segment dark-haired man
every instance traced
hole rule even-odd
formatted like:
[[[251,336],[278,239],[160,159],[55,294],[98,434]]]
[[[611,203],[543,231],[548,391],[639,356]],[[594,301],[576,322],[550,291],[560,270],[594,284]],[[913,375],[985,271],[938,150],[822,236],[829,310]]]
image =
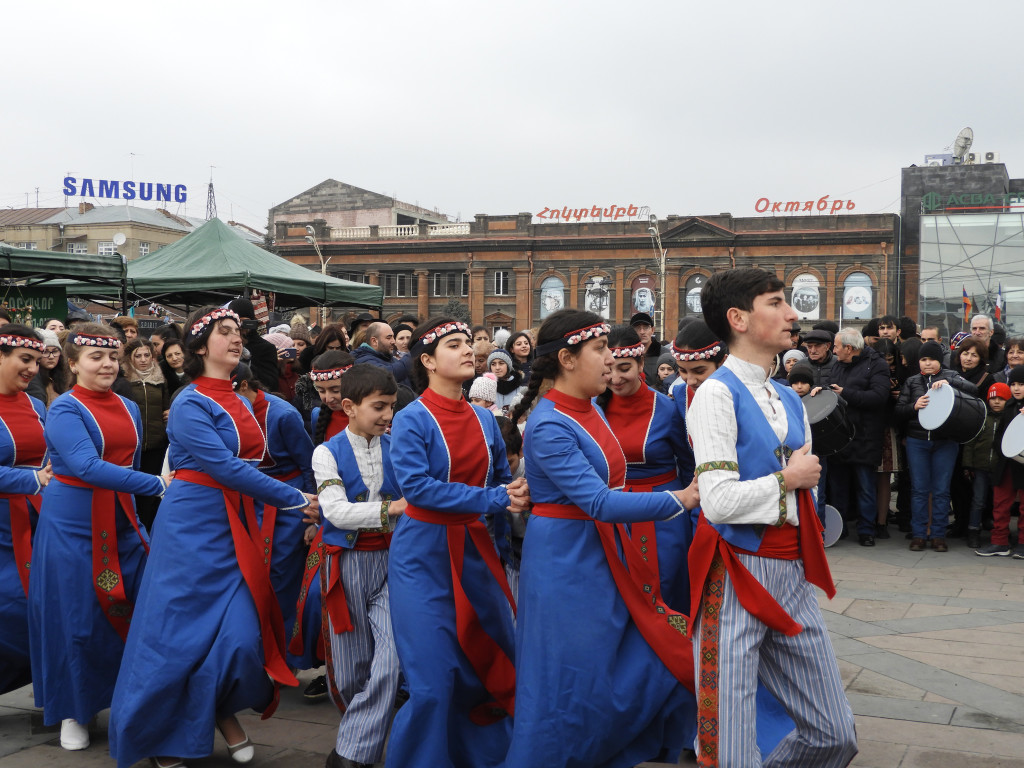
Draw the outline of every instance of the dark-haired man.
[[[712,332],[729,345],[730,357],[699,387],[688,415],[702,505],[701,517],[691,550],[691,612],[700,628],[688,627],[696,636],[699,765],[748,766],[756,762],[755,693],[759,674],[798,724],[764,760],[771,765],[812,765],[818,768],[840,768],[849,764],[857,751],[853,719],[812,583],[832,596],[835,592],[821,540],[821,530],[810,489],[816,488],[820,472],[819,460],[810,453],[810,428],[800,399],[791,389],[768,378],[774,355],[790,347],[790,328],[797,315],[785,300],[784,284],[771,272],[746,268],[715,273],[706,283],[701,296],[704,318]]]

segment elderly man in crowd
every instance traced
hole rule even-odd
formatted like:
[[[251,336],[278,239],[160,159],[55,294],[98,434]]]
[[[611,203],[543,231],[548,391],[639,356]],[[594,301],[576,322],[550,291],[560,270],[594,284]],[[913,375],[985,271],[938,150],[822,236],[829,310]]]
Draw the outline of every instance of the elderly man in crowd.
[[[988,315],[978,315],[972,316],[970,328],[970,335],[989,347],[987,370],[992,373],[1001,372],[1005,364],[1005,354],[1001,347],[993,341],[994,325],[992,320]]]
[[[808,361],[814,374],[814,386],[828,387],[831,381],[830,375],[835,362],[835,358],[831,351],[833,340],[832,335],[829,331],[822,329],[816,329],[804,334],[803,343],[807,351]]]
[[[830,373],[831,389],[846,402],[846,413],[856,430],[854,440],[839,453],[829,459],[829,498],[847,521],[852,510],[857,509],[859,543],[863,546],[874,546],[876,535],[888,536],[884,524],[877,527],[876,480],[875,474],[882,457],[882,443],[885,427],[885,406],[890,394],[889,366],[886,360],[872,348],[866,346],[859,330],[847,328],[838,331],[834,345],[835,362]]]

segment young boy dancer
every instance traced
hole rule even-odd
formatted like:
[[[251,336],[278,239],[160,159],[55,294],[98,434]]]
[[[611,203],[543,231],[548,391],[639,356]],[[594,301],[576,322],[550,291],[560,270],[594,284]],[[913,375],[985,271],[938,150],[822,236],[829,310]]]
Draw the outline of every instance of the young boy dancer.
[[[402,514],[405,507],[389,460],[390,436],[385,433],[391,421],[398,387],[389,371],[371,365],[355,365],[341,379],[342,408],[349,420],[345,430],[314,450],[313,461],[319,496],[323,501],[323,539],[327,555],[321,570],[321,587],[330,647],[328,666],[331,696],[342,713],[335,749],[327,759],[327,768],[357,768],[381,761],[399,684],[399,665],[391,630],[388,590],[388,555],[392,517]]]
[[[698,763],[705,766],[757,766],[763,764],[756,743],[755,692],[759,676],[795,721],[796,727],[764,760],[763,765],[838,768],[848,765],[857,752],[853,717],[811,583],[833,596],[835,592],[822,544],[821,531],[810,490],[816,487],[820,471],[818,459],[810,454],[810,429],[799,398],[791,389],[768,378],[774,355],[790,347],[790,330],[797,315],[784,299],[783,283],[767,271],[745,268],[715,273],[702,290],[703,315],[712,333],[729,344],[730,356],[699,388],[687,417],[693,445],[703,511],[690,553],[693,624],[699,624],[695,648],[698,712]]]

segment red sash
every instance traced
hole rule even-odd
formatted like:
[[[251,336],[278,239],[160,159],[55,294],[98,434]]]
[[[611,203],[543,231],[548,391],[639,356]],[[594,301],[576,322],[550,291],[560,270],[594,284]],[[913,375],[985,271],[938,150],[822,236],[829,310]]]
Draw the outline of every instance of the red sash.
[[[715,553],[720,555],[737,596],[744,609],[771,629],[792,636],[802,631],[803,627],[792,619],[765,588],[743,565],[733,549],[701,515],[695,535],[689,551],[689,561],[691,592],[691,611],[696,614]],[[796,491],[798,504],[800,549],[807,581],[821,588],[831,600],[836,592],[825,553],[822,537],[823,528],[815,510],[813,498],[809,489],[800,489]],[[692,633],[693,625],[688,628],[688,633]]]
[[[325,557],[329,560],[328,577],[322,596],[323,607],[329,616],[335,634],[354,631],[346,596],[340,577],[339,555],[347,548],[325,544],[323,549],[326,553]],[[352,549],[359,551],[376,551],[389,549],[392,533],[376,533],[360,532]]]
[[[123,575],[120,567],[116,525],[116,508],[119,501],[126,516],[139,537],[148,555],[149,547],[140,531],[132,494],[94,486],[74,477],[56,474],[54,478],[67,485],[91,490],[91,514],[93,577],[93,587],[102,610],[122,640],[126,640],[133,608],[125,592]]]
[[[264,504],[262,523],[260,527],[260,535],[262,536],[269,571],[269,563],[272,556],[272,552],[274,539],[274,533],[278,509],[274,506]],[[295,479],[301,475],[301,471],[296,469],[282,476],[271,476],[280,481],[285,482]]]
[[[284,655],[285,645],[283,618],[269,577],[270,547],[268,542],[260,543],[262,533],[256,521],[253,499],[223,485],[207,474],[190,469],[178,469],[174,479],[222,490],[239,568],[253,598],[258,615],[264,652],[264,668],[274,683],[274,697],[272,703],[264,710],[261,719],[268,719],[276,709],[279,701],[279,684],[298,686],[298,681],[289,668]],[[245,526],[242,521],[241,512],[245,514]]]
[[[0,494],[0,499],[8,500],[11,522],[11,528],[13,548],[17,568],[26,598],[28,593],[32,551],[31,530],[31,522],[29,506],[29,501],[38,514],[41,507],[41,494],[34,495]]]
[[[613,524],[595,520],[575,505],[536,503],[531,514],[542,517],[593,522],[599,535],[616,587],[641,635],[666,667],[690,692],[695,691],[694,664],[692,644],[682,641],[689,631],[689,622],[686,616],[671,609],[662,600],[655,573],[635,542],[629,537],[624,524]],[[616,531],[621,542],[625,564],[620,558],[616,544]]]
[[[303,618],[310,587],[313,581],[320,573],[322,560],[324,556],[323,527],[320,527],[310,545],[305,564],[303,579],[296,606],[296,622],[288,649],[289,653],[295,656],[302,656],[304,649],[304,637]],[[323,636],[318,639],[317,657],[324,660],[326,647]],[[326,590],[322,583],[321,588],[321,601]]]
[[[504,593],[515,614],[516,606],[503,569],[486,528],[477,515],[443,513],[416,507],[410,504],[405,511],[406,516],[422,522],[446,526],[455,608],[457,633],[459,644],[481,682],[495,700],[474,706],[469,718],[478,725],[487,725],[514,714],[515,698],[515,669],[512,661],[493,638],[486,633],[463,587],[462,575],[466,534],[471,538],[478,552]]]
[[[662,599],[660,588],[660,568],[657,556],[657,542],[656,527],[653,521],[632,523],[630,527],[632,540],[639,551],[640,557],[650,566],[656,595],[658,599]],[[630,492],[650,492],[656,487],[672,481],[678,476],[674,469],[648,478],[627,479],[624,490]],[[654,555],[653,561],[649,560],[649,552]]]

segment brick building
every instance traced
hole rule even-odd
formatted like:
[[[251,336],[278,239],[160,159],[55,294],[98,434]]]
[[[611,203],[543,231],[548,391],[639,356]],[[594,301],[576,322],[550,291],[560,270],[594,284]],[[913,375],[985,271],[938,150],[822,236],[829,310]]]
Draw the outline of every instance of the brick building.
[[[736,266],[757,266],[777,272],[808,328],[817,318],[840,318],[855,324],[884,312],[901,312],[909,296],[897,294],[899,263],[896,253],[899,217],[892,214],[817,215],[737,218],[728,213],[709,216],[670,216],[655,222],[666,256],[665,293],[668,298],[663,319],[660,314],[658,253],[646,219],[631,221],[584,221],[569,223],[535,223],[533,214],[477,215],[471,223],[452,223],[440,215],[420,217],[415,223],[397,224],[400,203],[390,209],[393,223],[359,225],[359,206],[367,200],[386,216],[388,198],[330,180],[270,210],[270,230],[274,237],[274,250],[295,263],[319,270],[319,258],[306,238],[305,226],[312,226],[331,275],[384,286],[384,318],[390,320],[406,312],[424,318],[443,311],[451,297],[467,304],[474,324],[517,329],[537,325],[549,312],[562,307],[593,309],[614,322],[626,322],[634,311],[655,309],[656,320],[672,335],[681,317],[700,312],[699,293],[704,280],[716,271]],[[315,190],[330,192],[331,204],[314,206]]]

